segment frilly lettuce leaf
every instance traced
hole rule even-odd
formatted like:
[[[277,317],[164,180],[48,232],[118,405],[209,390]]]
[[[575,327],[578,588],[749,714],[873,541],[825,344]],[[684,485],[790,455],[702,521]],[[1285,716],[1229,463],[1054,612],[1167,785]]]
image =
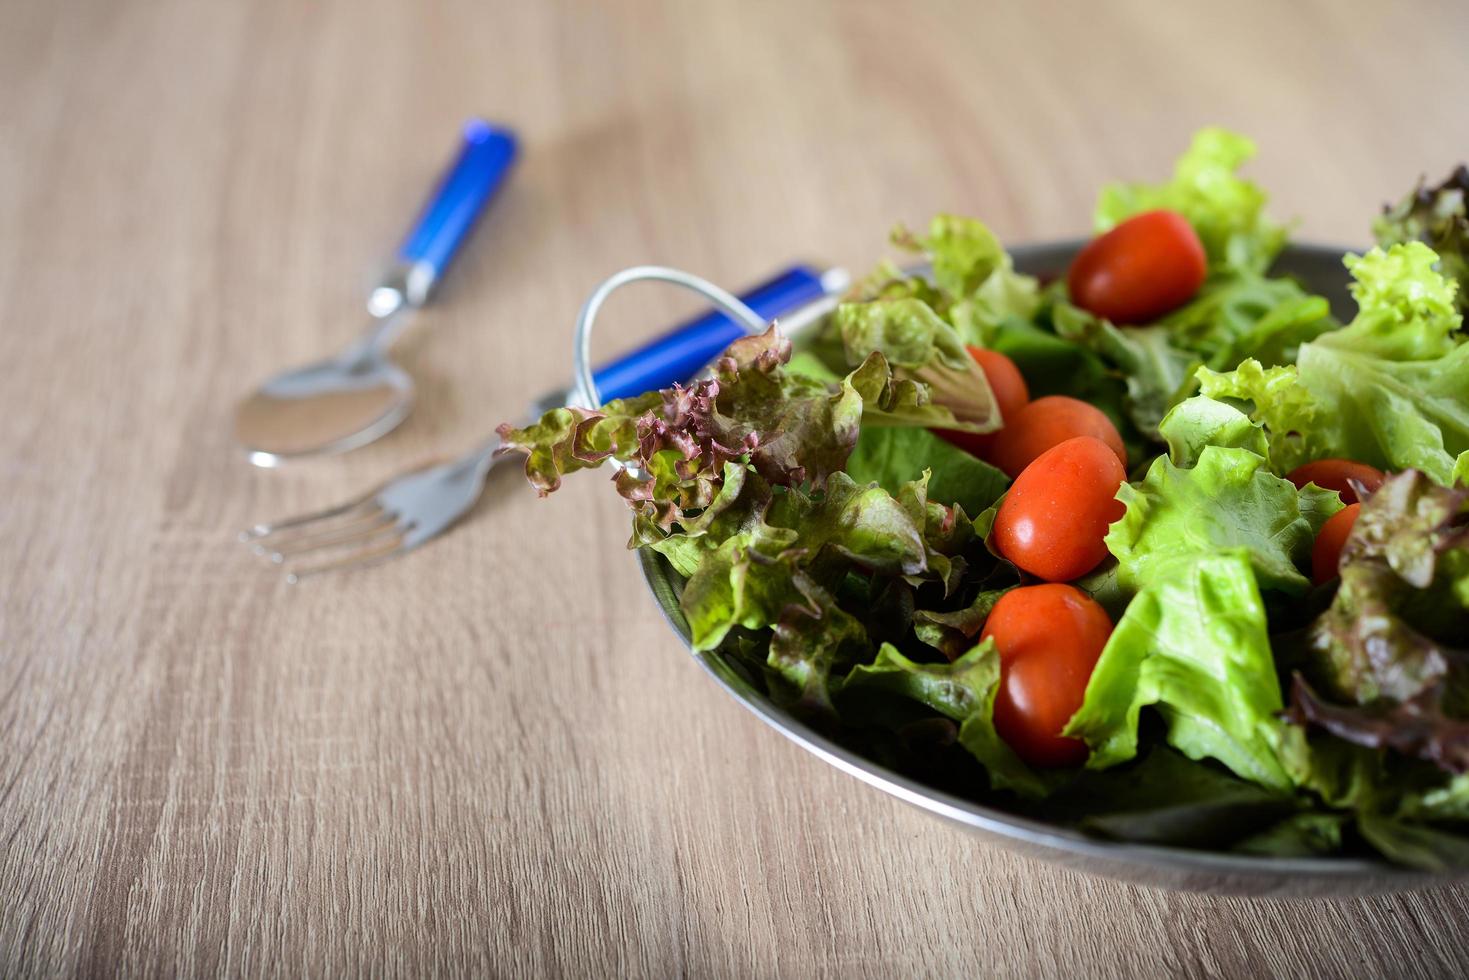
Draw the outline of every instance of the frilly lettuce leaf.
[[[516,429],[505,423],[498,428],[502,443],[499,453],[519,451],[526,454],[525,473],[542,498],[558,489],[563,475],[580,470],[599,467],[610,457],[629,459],[636,449],[638,421],[662,402],[656,391],[635,398],[611,401],[595,412],[573,407],[553,409],[532,425]]]
[[[1256,153],[1253,141],[1220,128],[1206,128],[1197,133],[1187,151],[1178,159],[1172,180],[1161,185],[1117,183],[1103,187],[1096,205],[1094,225],[1102,233],[1131,216],[1154,209],[1171,209],[1183,214],[1198,233],[1212,266],[1222,264],[1263,273],[1285,242],[1285,230],[1264,217],[1267,195],[1255,184],[1236,175],[1238,168]]]
[[[666,421],[675,447],[686,454],[695,447],[703,458],[708,458],[707,442],[728,452],[743,448],[755,470],[775,485],[795,485],[808,482],[819,489],[829,474],[841,469],[857,440],[863,405],[862,397],[847,379],[834,391],[826,384],[782,370],[791,353],[791,344],[773,325],[765,334],[736,339],[716,363],[714,380],[701,382],[693,389],[676,389],[665,397],[664,420],[654,420],[647,428],[657,430],[659,421]],[[698,441],[691,445],[676,437],[686,434]],[[652,454],[644,449],[641,454],[646,461]]]
[[[921,296],[958,328],[968,344],[979,340],[971,331],[1009,316],[1031,319],[1039,306],[1038,283],[1033,277],[1016,273],[1011,258],[985,225],[975,219],[940,213],[931,220],[927,236],[916,236],[900,226],[892,235],[894,243],[909,250],[924,254],[930,262],[932,283]]]
[[[954,301],[972,296],[985,286],[993,275],[1007,266],[1008,256],[998,240],[988,228],[977,220],[948,214],[939,214],[931,220],[927,236],[919,238],[900,228],[892,235],[895,243],[928,255],[931,263],[933,280],[936,287]]]
[[[1249,418],[1268,438],[1270,463],[1276,472],[1285,474],[1306,461],[1335,455],[1335,443],[1327,433],[1322,411],[1310,391],[1301,382],[1295,365],[1266,368],[1253,359],[1247,359],[1232,371],[1221,373],[1202,368],[1197,372],[1202,398],[1246,406]]]
[[[1199,395],[1183,401],[1171,410],[1160,425],[1160,434],[1168,446],[1168,458],[1177,468],[1193,468],[1206,446],[1214,446],[1247,450],[1262,457],[1268,455],[1269,447],[1263,427],[1238,408],[1210,397]]]
[[[1374,224],[1373,229],[1379,243],[1384,248],[1401,242],[1422,241],[1439,256],[1439,269],[1445,277],[1458,284],[1457,305],[1461,313],[1469,312],[1469,167],[1462,164],[1438,186],[1426,187],[1423,181],[1397,205],[1385,208],[1384,213]]]
[[[787,604],[813,593],[794,578],[823,557],[824,550],[886,574],[914,574],[927,568],[923,524],[893,496],[876,487],[860,487],[842,472],[829,479],[825,493],[813,498],[796,489],[759,500],[754,514],[719,543],[707,538],[682,595],[681,606],[689,623],[695,650],[713,649],[735,625],[757,630],[774,624]],[[759,495],[759,485],[751,482],[749,492]],[[811,599],[808,608],[821,608]]]
[[[657,523],[667,529],[687,511],[702,509],[717,495],[726,462],[741,458],[774,485],[823,484],[828,474],[841,469],[857,439],[863,405],[862,397],[846,378],[837,386],[783,370],[792,348],[773,325],[765,334],[737,339],[716,363],[714,376],[687,388],[677,387],[610,404],[598,412],[574,408],[554,409],[527,428],[500,425],[501,453],[525,452],[527,476],[543,495],[556,489],[563,474],[596,466],[610,456],[631,464],[637,474],[618,473],[618,489],[639,514],[657,513]]]
[[[992,641],[987,639],[950,663],[918,663],[906,657],[889,643],[882,646],[873,664],[854,666],[843,684],[843,690],[877,689],[918,701],[959,725],[959,742],[985,767],[995,788],[1007,788],[1028,796],[1044,795],[1049,782],[1024,764],[996,733],[993,723],[993,708],[1000,675],[999,658]]]
[[[1327,457],[1349,458],[1386,470],[1419,469],[1442,485],[1469,471],[1469,398],[1469,349],[1459,328],[1460,318],[1452,305],[1455,287],[1432,268],[1433,253],[1417,242],[1374,251],[1347,263],[1357,281],[1354,291],[1361,306],[1352,323],[1300,347],[1297,365],[1266,368],[1251,359],[1225,375],[1202,369],[1198,374],[1204,395],[1248,403],[1251,419],[1262,424],[1269,438],[1271,463],[1278,472],[1286,472],[1306,461]]]
[[[849,365],[859,364],[873,352],[881,352],[891,364],[899,368],[918,369],[936,361],[953,368],[965,367],[969,357],[955,329],[921,299],[908,297],[899,299],[882,299],[859,303],[847,302],[840,304],[834,312],[835,323],[843,342]]]
[[[1083,704],[1065,731],[1086,741],[1092,750],[1088,768],[1106,768],[1135,757],[1141,708],[1153,705],[1165,721],[1168,743],[1192,759],[1213,758],[1250,782],[1284,791],[1294,784],[1277,750],[1285,727],[1276,717],[1283,704],[1272,655],[1265,614],[1248,551],[1217,549],[1170,562],[1168,574],[1150,581],[1134,598],[1115,628],[1093,672]]]
[[[1298,491],[1290,482],[1270,474],[1263,457],[1246,449],[1208,445],[1200,451],[1192,468],[1179,467],[1166,456],[1156,459],[1140,484],[1123,484],[1117,496],[1127,505],[1124,517],[1111,526],[1105,539],[1110,552],[1118,559],[1118,579],[1125,588],[1143,589],[1174,576],[1180,560],[1241,549],[1262,585],[1292,594],[1303,594],[1311,584],[1300,568],[1308,559],[1316,531],[1341,505],[1336,493],[1313,487]]]
[[[1457,283],[1434,271],[1439,256],[1425,245],[1417,241],[1393,246],[1386,251],[1376,247],[1361,256],[1347,255],[1344,261],[1354,280],[1350,289],[1360,308],[1357,317],[1345,328],[1320,338],[1321,345],[1348,349],[1360,355],[1395,361],[1420,361],[1440,358],[1451,352],[1463,338],[1453,336],[1463,322],[1456,306]]]
[[[870,655],[871,645],[867,628],[858,618],[840,608],[833,596],[808,574],[798,569],[791,572],[791,586],[798,595],[784,606],[773,625],[767,662],[795,691],[797,703],[809,714],[830,715],[834,710],[831,702],[830,685],[833,670],[854,663]]]
[[[870,424],[911,424],[942,425],[946,415],[954,428],[974,432],[991,432],[1002,424],[992,392],[980,366],[970,357],[954,328],[919,298],[904,298],[840,304],[833,315],[834,328],[840,335],[848,364],[859,366],[851,377],[865,396]]]
[[[884,426],[929,426],[981,430],[999,423],[992,396],[981,374],[979,386],[958,383],[979,367],[965,353],[963,369],[951,369],[939,359],[914,375],[933,379],[937,386],[893,373],[883,353],[873,349],[850,374],[834,383],[812,374],[786,370],[792,345],[773,327],[763,335],[737,339],[716,363],[714,375],[687,388],[678,387],[612,403],[595,412],[576,408],[554,409],[526,428],[500,426],[501,453],[525,452],[527,477],[543,496],[559,487],[563,474],[596,467],[611,456],[631,465],[617,474],[616,487],[636,512],[634,544],[649,544],[664,534],[717,501],[731,461],[746,464],[771,485],[822,487],[831,473],[841,470],[855,446],[862,421]],[[931,396],[958,388],[954,402],[980,414],[959,416]]]
[[[1381,748],[1424,759],[1455,773],[1469,772],[1469,626],[1469,490],[1444,490],[1411,471],[1394,476],[1366,500],[1343,549],[1340,570],[1341,583],[1331,606],[1311,629],[1312,659],[1295,679],[1292,697],[1293,718],[1359,745]]]
[[[1125,407],[1132,422],[1148,437],[1158,438],[1161,418],[1195,388],[1195,372],[1199,367],[1234,368],[1247,353],[1270,364],[1293,362],[1301,344],[1335,328],[1326,299],[1306,293],[1290,279],[1269,279],[1257,273],[1224,269],[1209,278],[1193,301],[1151,325],[1118,327],[1066,301],[1059,283],[1048,291],[1050,321],[1059,337],[1097,353],[1126,383]]]

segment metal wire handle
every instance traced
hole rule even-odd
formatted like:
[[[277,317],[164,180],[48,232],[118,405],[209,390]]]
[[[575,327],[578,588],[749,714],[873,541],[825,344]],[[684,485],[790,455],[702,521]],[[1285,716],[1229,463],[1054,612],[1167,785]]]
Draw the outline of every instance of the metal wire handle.
[[[750,333],[758,334],[766,329],[767,323],[739,298],[708,281],[692,274],[668,267],[647,265],[627,268],[604,280],[588,298],[579,315],[574,335],[573,364],[574,385],[569,404],[592,410],[599,408],[602,402],[591,368],[590,340],[595,320],[607,298],[620,287],[638,281],[661,281],[684,287],[700,294],[733,318],[743,323]]]

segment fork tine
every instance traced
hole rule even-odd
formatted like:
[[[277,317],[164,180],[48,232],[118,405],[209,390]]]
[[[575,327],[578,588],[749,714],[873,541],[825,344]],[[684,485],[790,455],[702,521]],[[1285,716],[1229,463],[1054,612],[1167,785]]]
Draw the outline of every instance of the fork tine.
[[[296,536],[276,544],[266,551],[266,556],[275,563],[323,549],[366,543],[393,529],[397,522],[397,516],[378,507],[369,513],[343,525],[325,530]]]
[[[300,515],[274,522],[256,524],[245,530],[240,532],[239,539],[243,542],[249,542],[286,530],[344,515],[373,501],[378,488],[374,489],[364,494],[341,504],[318,511]]]
[[[334,517],[320,518],[308,525],[302,525],[275,532],[255,541],[251,546],[253,553],[279,563],[285,555],[320,545],[328,545],[339,539],[348,540],[364,529],[370,530],[384,522],[384,512],[375,501],[366,506],[357,508],[362,512],[343,520]]]
[[[399,529],[397,534],[385,540],[383,544],[375,547],[363,547],[353,553],[334,560],[288,571],[286,578],[289,584],[297,584],[304,578],[335,570],[344,571],[363,568],[388,560],[408,550],[403,541],[411,527]]]

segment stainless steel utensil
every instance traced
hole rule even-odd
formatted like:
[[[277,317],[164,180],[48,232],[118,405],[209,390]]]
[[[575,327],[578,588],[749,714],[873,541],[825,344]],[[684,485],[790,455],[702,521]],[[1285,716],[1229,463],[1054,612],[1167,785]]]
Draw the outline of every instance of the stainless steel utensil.
[[[476,119],[465,125],[458,156],[446,170],[398,252],[397,261],[383,281],[370,292],[366,307],[372,321],[364,336],[339,355],[277,375],[238,404],[234,433],[255,465],[271,467],[290,457],[345,451],[372,442],[399,424],[411,410],[414,388],[411,377],[388,358],[388,349],[411,313],[426,302],[481,211],[506,178],[516,156],[516,140],[510,132]]]
[[[1147,885],[1224,894],[1286,897],[1367,895],[1449,884],[1469,874],[1432,874],[1369,860],[1333,858],[1289,858],[1263,857],[1107,841],[935,790],[858,754],[824,736],[772,701],[737,664],[715,652],[694,654],[701,666],[730,694],[764,722],[823,761],[900,800],[965,827],[1008,849],[1076,870]],[[1294,275],[1314,292],[1327,298],[1338,318],[1349,318],[1354,308],[1346,288],[1347,278],[1340,259],[1345,249],[1298,245],[1288,247],[1276,263],[1275,271]],[[665,619],[691,651],[691,632],[678,603],[684,581],[661,556],[644,548],[636,553],[643,577]],[[1073,241],[1012,249],[1018,270],[1044,276],[1063,274],[1083,242]],[[797,310],[789,319],[800,320],[806,312]]]
[[[467,512],[481,496],[500,440],[493,439],[453,461],[428,465],[399,476],[357,498],[324,510],[272,523],[257,524],[240,535],[257,553],[287,567],[291,583],[318,572],[364,567],[409,551],[445,530]],[[730,313],[711,313],[688,322],[600,369],[588,381],[596,394],[579,398],[588,405],[600,397],[626,397],[688,379],[737,337],[794,308],[802,307],[809,321],[830,295],[846,287],[847,278],[839,269],[822,272],[798,265],[757,286],[739,299],[684,273],[650,267],[618,273],[593,294],[582,311],[578,331],[583,336],[607,295],[617,286],[637,278],[656,278],[696,288]],[[533,406],[532,416],[566,403],[572,393],[564,389],[548,393]]]

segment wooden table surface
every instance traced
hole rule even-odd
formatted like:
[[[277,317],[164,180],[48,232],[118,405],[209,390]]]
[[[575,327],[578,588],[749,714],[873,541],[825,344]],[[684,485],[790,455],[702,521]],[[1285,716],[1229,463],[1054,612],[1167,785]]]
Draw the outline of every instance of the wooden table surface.
[[[670,262],[738,287],[797,257],[863,267],[883,254],[888,226],[945,209],[980,215],[1010,242],[1082,233],[1104,178],[1162,176],[1194,127],[1218,121],[1258,139],[1257,174],[1304,237],[1360,244],[1378,204],[1469,154],[1469,9],[1364,2],[1164,4],[621,3],[337,0],[237,3],[4,0],[0,7],[0,776],[0,974],[619,974],[1438,975],[1469,970],[1469,891],[1447,890],[1377,900],[1285,903],[1166,893],[1090,879],[1009,855],[865,788],[783,741],[710,684],[660,621],[625,552],[626,510],[597,476],[542,502],[513,476],[463,526],[411,556],[369,572],[290,587],[233,540],[246,523],[332,502],[426,456],[468,447],[547,384],[567,378],[572,318],[592,284],[628,263]],[[513,123],[524,137],[522,164],[430,309],[396,350],[422,391],[411,421],[372,448],[271,472],[250,468],[230,442],[231,402],[270,370],[321,355],[354,336],[361,297],[471,112]],[[679,297],[651,288],[618,300],[601,342],[607,352],[691,310]]]

